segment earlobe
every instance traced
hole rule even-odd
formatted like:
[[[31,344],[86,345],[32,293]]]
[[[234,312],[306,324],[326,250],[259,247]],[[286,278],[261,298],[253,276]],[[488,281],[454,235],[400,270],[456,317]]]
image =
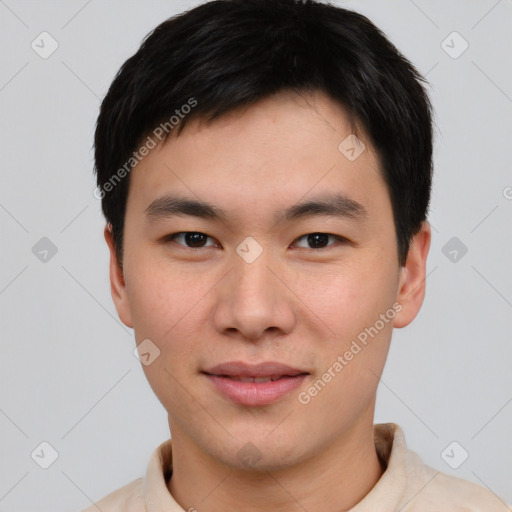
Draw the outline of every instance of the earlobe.
[[[426,263],[431,241],[431,230],[428,222],[424,221],[419,231],[412,239],[409,250],[406,263],[400,270],[398,289],[397,302],[401,304],[402,308],[395,318],[393,326],[399,328],[404,327],[411,323],[418,313],[424,300],[426,285]]]
[[[118,261],[115,245],[112,232],[112,228],[109,223],[104,230],[104,236],[110,252],[110,261],[109,265],[110,275],[110,285],[112,298],[121,321],[126,325],[131,328],[133,327],[130,309],[123,272]]]

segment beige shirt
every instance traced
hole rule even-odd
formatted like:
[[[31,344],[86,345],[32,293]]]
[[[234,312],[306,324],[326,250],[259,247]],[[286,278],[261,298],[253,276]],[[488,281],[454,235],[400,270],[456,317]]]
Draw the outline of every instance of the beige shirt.
[[[375,486],[365,498],[349,511],[352,512],[511,512],[512,508],[490,491],[475,484],[444,474],[425,465],[417,454],[407,448],[402,430],[396,424],[377,424],[375,428],[376,449],[380,459],[387,465],[387,469]],[[114,492],[82,512],[126,512],[185,512],[183,508],[177,503],[169,492],[166,483],[172,472],[171,439],[158,446],[151,456],[145,476],[134,481]]]

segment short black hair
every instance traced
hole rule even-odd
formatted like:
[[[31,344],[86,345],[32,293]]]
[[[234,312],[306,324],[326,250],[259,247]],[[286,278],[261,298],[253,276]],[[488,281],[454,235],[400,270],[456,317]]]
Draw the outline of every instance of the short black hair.
[[[214,0],[203,4],[163,22],[147,35],[137,52],[124,63],[117,73],[101,105],[95,133],[95,168],[103,212],[111,228],[120,266],[123,258],[123,233],[130,171],[141,158],[137,151],[144,143],[149,149],[156,138],[166,140],[170,133],[179,134],[189,120],[199,117],[210,121],[241,107],[247,107],[280,91],[288,90],[299,93],[322,92],[345,108],[352,126],[361,126],[377,153],[381,172],[390,195],[397,238],[398,261],[401,266],[405,264],[411,239],[419,230],[429,207],[432,176],[432,128],[433,110],[425,88],[426,80],[368,18],[356,12],[314,0]]]

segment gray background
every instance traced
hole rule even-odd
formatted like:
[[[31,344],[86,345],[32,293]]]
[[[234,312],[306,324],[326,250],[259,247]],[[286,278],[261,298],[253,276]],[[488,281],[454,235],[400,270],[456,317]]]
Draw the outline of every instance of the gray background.
[[[118,321],[108,287],[108,253],[102,237],[103,220],[94,193],[92,140],[99,104],[120,65],[137,50],[142,38],[165,18],[201,2],[186,1],[38,1],[0,0],[0,101],[1,153],[0,224],[2,237],[0,275],[0,511],[76,511],[143,474],[151,451],[169,436],[166,413],[152,393],[135,356],[133,333]],[[428,264],[427,297],[420,313],[413,325],[395,332],[391,352],[379,389],[376,422],[393,421],[403,426],[409,445],[436,469],[480,483],[512,503],[512,343],[512,236],[512,182],[510,144],[512,130],[511,1],[390,1],[338,2],[361,12],[375,22],[431,82],[431,94],[436,110],[435,178],[431,214],[433,238]],[[42,46],[40,34],[45,30],[58,42],[58,49],[45,60],[31,48],[32,41]],[[37,447],[40,463],[49,462],[50,451],[38,446],[45,440],[58,452],[58,459],[45,471],[30,456]],[[47,240],[34,247],[45,236],[57,247],[57,254],[44,253]],[[457,470],[449,467],[461,461],[465,449],[470,456]],[[465,43],[454,30],[470,45],[457,59]],[[52,47],[46,38],[45,52]]]

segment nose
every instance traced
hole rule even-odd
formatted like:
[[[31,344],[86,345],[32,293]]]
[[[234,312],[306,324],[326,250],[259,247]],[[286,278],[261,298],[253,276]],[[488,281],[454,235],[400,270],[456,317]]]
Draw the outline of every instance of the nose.
[[[254,341],[258,340],[269,335],[287,334],[293,330],[297,316],[297,311],[293,301],[293,294],[287,286],[285,273],[274,263],[267,258],[265,252],[255,261],[248,263],[236,255],[233,270],[222,280],[217,289],[217,303],[214,315],[214,324],[218,332]]]

